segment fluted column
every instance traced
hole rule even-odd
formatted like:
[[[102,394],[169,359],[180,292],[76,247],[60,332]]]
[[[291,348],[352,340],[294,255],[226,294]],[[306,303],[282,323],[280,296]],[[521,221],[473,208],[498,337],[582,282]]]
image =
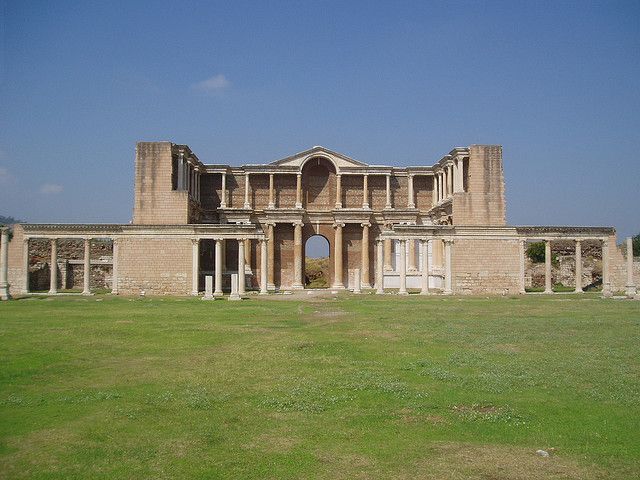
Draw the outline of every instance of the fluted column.
[[[298,173],[296,177],[296,201],[295,208],[302,208],[302,192],[301,177],[302,177],[301,173]]]
[[[582,284],[582,256],[581,241],[576,239],[575,244],[575,293],[583,293]]]
[[[268,273],[267,284],[267,289],[271,291],[275,291],[275,224],[271,223],[267,225],[268,229],[268,264],[267,269]]]
[[[250,209],[251,205],[249,199],[250,178],[248,172],[245,172],[245,176],[244,197],[244,203],[243,208],[246,209]]]
[[[637,288],[633,276],[633,241],[632,237],[628,237],[626,241],[626,247],[627,273],[626,296],[629,298],[635,298],[637,294]]]
[[[198,295],[198,291],[199,261],[199,239],[192,239],[192,288],[191,295],[196,296]]]
[[[0,228],[0,300],[6,300],[10,299],[8,280],[8,244],[9,228],[5,227]]]
[[[250,273],[252,270],[251,263],[252,265],[252,240],[250,239],[246,239],[244,243],[245,257],[245,271],[247,271],[247,269]]]
[[[553,293],[552,288],[552,274],[551,251],[551,244],[550,240],[544,240],[545,246],[545,288],[544,293],[549,293],[547,294]]]
[[[434,173],[432,176],[432,206],[435,206],[438,202],[437,176]]]
[[[274,195],[274,174],[270,172],[269,177],[269,199],[268,208],[271,209],[275,208]]]
[[[368,179],[368,175],[366,173],[363,177],[363,199],[362,208],[365,209],[370,209],[369,202]]]
[[[83,286],[84,286],[82,294],[85,295],[90,295],[90,253],[91,239],[88,238],[84,240],[84,279]]]
[[[293,224],[294,228],[294,278],[292,288],[295,289],[303,289],[304,287],[302,283],[302,268],[303,264],[302,251],[302,222],[297,222]]]
[[[24,274],[23,279],[23,293],[29,293],[29,238],[23,238],[23,270]]]
[[[362,234],[361,257],[361,262],[362,264],[361,269],[362,283],[361,288],[371,288],[370,282],[369,269],[369,233],[370,223],[362,223],[361,225],[363,229]]]
[[[334,280],[332,288],[344,288],[343,279],[343,231],[344,223],[337,223],[333,225],[335,229],[334,246]]]
[[[421,294],[425,295],[429,294],[429,268],[430,270],[428,255],[428,240],[426,239],[421,240],[422,254],[422,275]]]
[[[50,285],[49,294],[57,294],[57,279],[58,281],[57,272],[57,239],[53,237],[50,241],[51,245],[50,273]]]
[[[525,242],[527,242],[523,239],[518,241],[519,251],[519,283],[518,281],[519,289],[519,294],[526,294],[525,285]]]
[[[388,208],[392,208],[391,197],[391,175],[387,173],[386,178],[386,201],[385,208],[390,209]]]
[[[223,272],[222,249],[222,244],[223,240],[217,239],[215,241],[215,277],[214,296],[223,296],[222,286]]]
[[[238,243],[238,292],[240,295],[245,294],[245,270],[244,247],[244,240],[239,238]]]
[[[407,207],[410,208],[415,208],[414,181],[413,175],[408,175],[408,200]]]
[[[227,201],[226,203],[227,198],[226,181],[226,173],[223,172],[221,175],[221,200],[220,207],[222,208],[226,208],[227,206]]]
[[[375,270],[376,278],[376,294],[384,294],[384,268],[383,263],[384,251],[383,253],[384,243],[380,240],[376,240],[376,272]]]
[[[445,253],[445,283],[444,294],[452,294],[452,247],[453,241],[449,239],[444,241]]]
[[[611,286],[610,282],[609,261],[609,242],[606,238],[602,243],[602,273],[603,289],[602,287],[603,296],[608,297],[612,296]]]
[[[342,208],[342,195],[341,178],[341,174],[337,174],[336,177],[336,197],[335,208],[337,209]]]
[[[406,295],[408,294],[406,286],[406,259],[407,255],[406,246],[406,240],[399,240],[400,253],[399,258],[399,295]]]
[[[260,239],[260,258],[261,262],[260,273],[260,294],[263,295],[267,294],[267,271],[268,267],[267,250],[267,239]]]

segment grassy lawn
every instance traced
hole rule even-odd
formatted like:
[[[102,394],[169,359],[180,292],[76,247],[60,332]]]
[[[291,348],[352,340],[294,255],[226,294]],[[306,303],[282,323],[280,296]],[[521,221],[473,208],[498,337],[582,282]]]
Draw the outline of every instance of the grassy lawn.
[[[116,478],[302,478],[503,479],[560,478],[640,478],[640,302],[601,299],[593,294],[499,298],[339,296],[335,298],[257,299],[235,302],[189,299],[42,297],[0,303],[0,478]],[[535,454],[538,448],[552,452],[548,459]]]

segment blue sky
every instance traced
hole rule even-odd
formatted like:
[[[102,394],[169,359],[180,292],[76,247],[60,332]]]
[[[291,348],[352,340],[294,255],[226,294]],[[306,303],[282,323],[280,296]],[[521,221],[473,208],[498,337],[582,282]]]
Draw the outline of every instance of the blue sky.
[[[65,2],[0,0],[0,213],[35,222],[128,222],[131,217],[135,141],[168,140],[189,145],[205,163],[266,163],[319,144],[372,164],[431,165],[454,146],[482,143],[503,144],[509,224],[614,225],[622,237],[640,232],[639,196],[640,166],[640,1],[573,2],[456,2],[265,2]]]

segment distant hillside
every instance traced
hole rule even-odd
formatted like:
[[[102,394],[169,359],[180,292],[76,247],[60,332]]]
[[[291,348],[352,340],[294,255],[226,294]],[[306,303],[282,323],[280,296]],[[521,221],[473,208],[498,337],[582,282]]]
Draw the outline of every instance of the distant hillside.
[[[309,288],[329,288],[329,257],[322,257],[320,258],[306,258],[305,267],[305,286]]]

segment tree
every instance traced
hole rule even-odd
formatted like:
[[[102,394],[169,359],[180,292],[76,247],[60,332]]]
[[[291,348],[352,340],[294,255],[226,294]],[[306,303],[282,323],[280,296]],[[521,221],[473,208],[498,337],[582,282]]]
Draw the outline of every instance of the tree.
[[[640,233],[633,237],[632,242],[632,246],[633,256],[636,257],[640,256]]]
[[[20,223],[20,220],[15,219],[15,218],[10,216],[6,216],[0,215],[0,225],[5,224],[5,225],[9,225],[17,223]]]
[[[545,263],[545,246],[544,242],[534,242],[529,244],[526,250],[526,254],[533,263]]]

